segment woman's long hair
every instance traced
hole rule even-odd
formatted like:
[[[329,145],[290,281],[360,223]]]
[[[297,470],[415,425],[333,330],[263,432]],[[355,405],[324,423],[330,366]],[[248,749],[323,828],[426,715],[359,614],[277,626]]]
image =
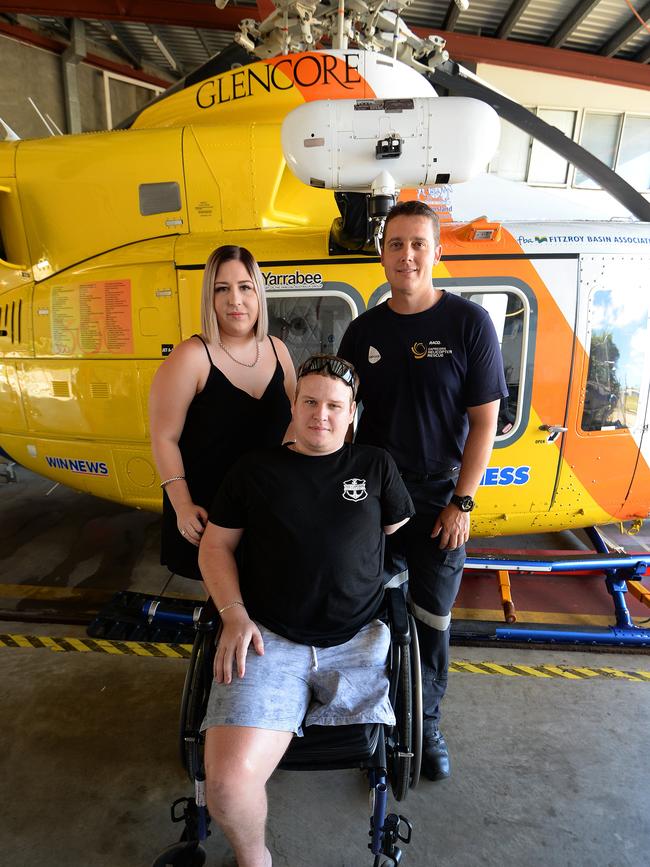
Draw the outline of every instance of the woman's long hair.
[[[223,263],[233,260],[242,262],[255,288],[258,300],[259,310],[255,330],[256,339],[261,342],[265,339],[268,333],[268,314],[264,281],[259,267],[255,259],[248,249],[234,245],[224,245],[213,251],[208,258],[205,268],[202,285],[201,312],[201,321],[202,333],[208,342],[215,343],[220,339],[217,316],[214,307],[214,289],[218,270]]]

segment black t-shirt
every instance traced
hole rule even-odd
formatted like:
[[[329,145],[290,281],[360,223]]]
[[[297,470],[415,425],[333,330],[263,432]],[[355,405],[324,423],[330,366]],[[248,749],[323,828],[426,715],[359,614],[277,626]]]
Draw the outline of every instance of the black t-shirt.
[[[414,513],[413,505],[392,458],[383,449],[347,444],[331,455],[307,456],[282,446],[246,455],[229,471],[213,502],[208,519],[214,524],[229,528],[245,528],[240,549],[240,590],[250,616],[278,634],[299,643],[325,647],[344,643],[375,617],[381,605],[383,593],[382,571],[384,540],[383,526],[399,522]]]
[[[460,465],[468,429],[467,407],[477,406],[507,396],[501,352],[495,330],[488,313],[478,304],[445,292],[439,301],[430,309],[414,314],[397,314],[385,302],[362,314],[350,324],[342,339],[338,354],[353,364],[359,374],[361,385],[358,397],[363,406],[355,441],[383,447],[389,451],[402,471],[436,473]]]

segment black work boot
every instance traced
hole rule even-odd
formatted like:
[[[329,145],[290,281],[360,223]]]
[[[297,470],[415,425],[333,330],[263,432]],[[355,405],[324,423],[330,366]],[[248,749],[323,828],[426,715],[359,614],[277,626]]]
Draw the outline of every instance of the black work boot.
[[[439,781],[449,778],[451,774],[450,760],[447,746],[444,738],[438,727],[430,728],[427,733],[426,726],[423,737],[422,772],[430,781]]]

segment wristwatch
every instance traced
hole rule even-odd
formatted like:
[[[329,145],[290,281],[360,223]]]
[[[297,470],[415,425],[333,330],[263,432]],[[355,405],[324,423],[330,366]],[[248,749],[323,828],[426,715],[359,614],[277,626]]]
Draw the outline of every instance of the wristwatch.
[[[473,499],[469,495],[461,496],[454,494],[451,498],[450,502],[457,506],[462,512],[470,512],[475,508],[475,503]]]

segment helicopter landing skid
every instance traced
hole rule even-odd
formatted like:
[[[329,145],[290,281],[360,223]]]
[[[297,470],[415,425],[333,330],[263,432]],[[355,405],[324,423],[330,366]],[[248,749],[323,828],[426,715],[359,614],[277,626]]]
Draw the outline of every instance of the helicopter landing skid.
[[[634,625],[624,597],[628,591],[643,603],[650,606],[650,594],[640,583],[650,564],[650,554],[630,555],[620,550],[612,553],[597,528],[591,527],[585,529],[596,551],[576,556],[572,555],[562,558],[555,556],[503,556],[496,554],[466,557],[465,569],[471,571],[497,571],[506,625],[495,623],[472,623],[465,621],[452,630],[452,638],[459,639],[466,643],[483,641],[614,647],[650,647],[650,630]],[[607,590],[613,601],[615,624],[604,629],[597,629],[590,626],[576,626],[568,629],[534,624],[516,625],[516,610],[511,596],[510,577],[511,573],[546,574],[585,574],[594,572],[603,573]]]

